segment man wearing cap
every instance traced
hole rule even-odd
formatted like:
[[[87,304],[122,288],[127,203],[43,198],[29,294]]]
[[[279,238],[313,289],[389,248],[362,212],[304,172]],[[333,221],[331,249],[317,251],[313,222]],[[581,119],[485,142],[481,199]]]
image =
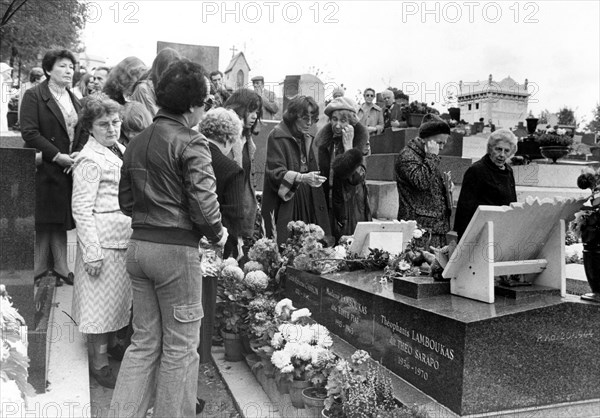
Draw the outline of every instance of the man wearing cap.
[[[447,123],[435,115],[426,115],[416,138],[412,139],[396,158],[395,167],[395,172],[399,197],[398,220],[416,220],[419,226],[430,231],[432,236],[430,246],[441,248],[446,245],[446,233],[450,230],[451,200],[451,184],[449,173],[442,173],[439,167],[440,161],[439,153],[447,141],[450,135],[450,129]]]
[[[275,93],[264,88],[264,76],[256,76],[251,79],[253,86],[255,92],[261,96],[262,100],[262,119],[267,120],[272,120],[276,119],[275,115],[276,115],[279,109],[275,101]]]

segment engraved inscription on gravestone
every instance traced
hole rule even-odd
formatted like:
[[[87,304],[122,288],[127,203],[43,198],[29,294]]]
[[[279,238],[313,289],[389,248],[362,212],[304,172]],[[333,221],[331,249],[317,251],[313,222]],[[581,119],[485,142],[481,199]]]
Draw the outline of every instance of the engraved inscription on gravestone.
[[[319,320],[321,300],[321,292],[320,283],[321,279],[319,276],[305,272],[289,268],[286,277],[285,285],[286,291],[286,296],[292,300],[293,304],[296,308],[307,308],[312,312],[312,319]]]
[[[373,330],[372,295],[365,292],[335,283],[327,280],[323,280],[322,285],[322,315],[320,322],[328,328],[334,333],[357,347],[361,347],[368,351],[370,350],[373,340]]]

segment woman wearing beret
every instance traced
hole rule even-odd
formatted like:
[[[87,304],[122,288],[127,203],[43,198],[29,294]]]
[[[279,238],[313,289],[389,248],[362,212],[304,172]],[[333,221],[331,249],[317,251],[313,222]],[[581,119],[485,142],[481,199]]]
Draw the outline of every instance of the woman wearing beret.
[[[285,243],[288,236],[287,224],[291,221],[301,220],[305,222],[319,225],[323,230],[328,241],[332,241],[325,197],[321,186],[326,178],[320,175],[312,147],[313,139],[308,132],[318,118],[319,107],[311,97],[299,96],[291,100],[281,122],[273,129],[267,140],[267,153],[263,192],[262,213],[267,236],[272,237],[276,232],[278,245]]]
[[[57,285],[61,285],[60,278],[72,286],[74,277],[67,267],[67,231],[75,227],[72,215],[71,197],[73,181],[70,172],[76,156],[83,147],[87,138],[77,125],[80,102],[70,90],[72,82],[76,60],[72,52],[68,50],[49,50],[42,59],[42,67],[47,80],[25,92],[20,113],[22,136],[27,147],[34,148],[41,152],[42,160],[36,171],[35,256],[34,277],[38,279],[45,275],[52,259],[54,273],[57,277]]]
[[[327,178],[324,188],[329,208],[332,232],[337,241],[342,235],[352,235],[358,222],[372,220],[365,180],[366,170],[363,156],[368,154],[369,146],[369,134],[366,127],[359,123],[356,113],[357,105],[348,97],[337,97],[325,108],[325,113],[329,118],[329,123],[318,132],[316,137],[321,175]]]
[[[506,129],[494,131],[489,137],[487,147],[487,154],[468,168],[465,173],[458,201],[455,219],[454,228],[460,240],[479,205],[493,205],[497,206],[506,205],[517,201],[514,176],[511,167],[507,163],[508,159],[514,155],[517,149],[517,138],[513,133]]]
[[[439,169],[440,162],[439,151],[445,145],[450,134],[450,129],[447,123],[435,116],[430,116],[429,120],[425,119],[419,130],[419,135],[408,143],[396,158],[395,170],[399,199],[398,220],[415,220],[420,226],[429,230],[432,237],[430,245],[440,248],[446,245],[446,234],[449,230],[451,207],[450,194],[448,189],[450,181]]]

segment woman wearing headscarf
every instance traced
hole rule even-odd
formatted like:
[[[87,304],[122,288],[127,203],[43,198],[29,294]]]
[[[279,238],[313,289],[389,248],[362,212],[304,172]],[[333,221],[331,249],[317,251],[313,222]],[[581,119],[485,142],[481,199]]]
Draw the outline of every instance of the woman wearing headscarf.
[[[327,199],[333,234],[337,241],[343,235],[353,235],[358,222],[372,220],[366,184],[366,169],[363,157],[369,152],[369,134],[366,128],[358,121],[356,104],[349,97],[339,97],[331,101],[324,111],[329,118],[329,123],[317,133],[316,140],[318,146],[319,164],[321,175],[327,178],[323,188]]]

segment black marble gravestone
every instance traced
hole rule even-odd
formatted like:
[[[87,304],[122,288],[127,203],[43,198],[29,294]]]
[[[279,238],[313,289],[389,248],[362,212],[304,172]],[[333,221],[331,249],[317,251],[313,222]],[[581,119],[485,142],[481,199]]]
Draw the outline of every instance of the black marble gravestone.
[[[286,284],[293,282],[295,286],[286,286],[285,295],[293,299],[296,307],[312,307],[313,318],[327,327],[333,333],[355,346],[369,351],[372,357],[401,378],[459,415],[481,414],[599,399],[600,362],[597,349],[600,344],[600,306],[573,296],[562,297],[551,294],[531,295],[526,298],[496,296],[496,303],[488,304],[448,294],[417,299],[393,293],[393,283],[381,282],[381,272],[353,271],[318,276],[288,268]],[[310,283],[311,288],[319,289],[299,297],[295,289],[303,288],[302,283]]]
[[[35,150],[19,148],[0,148],[0,283],[5,285],[14,305],[25,320],[28,328],[29,381],[38,392],[44,392],[46,387],[46,340],[49,314],[54,291],[54,284],[51,279],[42,281],[34,302],[34,288],[33,284],[35,225]]]

